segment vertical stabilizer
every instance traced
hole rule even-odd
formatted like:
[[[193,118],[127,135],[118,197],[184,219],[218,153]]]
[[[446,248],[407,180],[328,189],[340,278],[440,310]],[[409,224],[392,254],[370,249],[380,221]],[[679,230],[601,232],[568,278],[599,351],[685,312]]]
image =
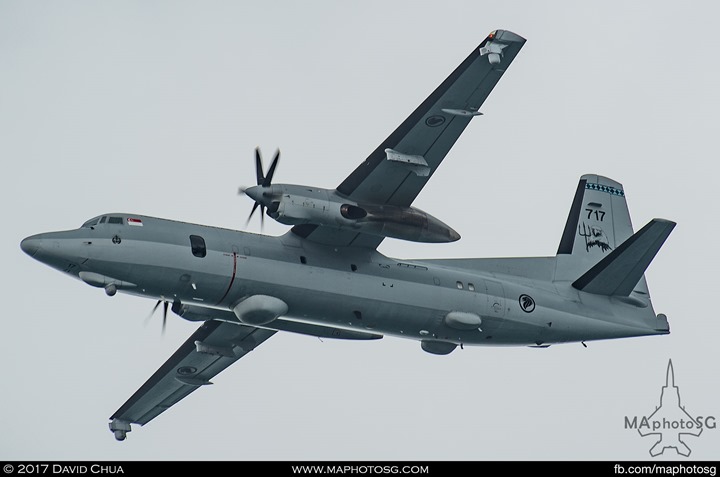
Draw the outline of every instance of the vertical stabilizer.
[[[622,184],[606,177],[591,174],[581,176],[561,239],[557,254],[555,281],[574,281],[607,256],[633,234],[633,229]],[[634,289],[647,293],[644,276]]]

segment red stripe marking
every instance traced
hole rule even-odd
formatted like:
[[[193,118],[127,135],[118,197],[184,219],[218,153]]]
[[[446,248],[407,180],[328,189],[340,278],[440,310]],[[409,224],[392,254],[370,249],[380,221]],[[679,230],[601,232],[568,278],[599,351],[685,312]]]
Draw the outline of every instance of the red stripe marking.
[[[231,278],[230,283],[225,293],[221,299],[220,299],[216,305],[216,306],[223,302],[229,293],[231,289],[234,282],[236,276],[237,262],[237,253],[233,251],[233,269]]]

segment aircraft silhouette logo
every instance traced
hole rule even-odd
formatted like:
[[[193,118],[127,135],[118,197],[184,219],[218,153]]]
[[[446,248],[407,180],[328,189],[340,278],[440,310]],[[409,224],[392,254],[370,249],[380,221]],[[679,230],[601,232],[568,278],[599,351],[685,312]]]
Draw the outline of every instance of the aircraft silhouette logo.
[[[686,436],[699,437],[705,428],[714,430],[716,426],[716,420],[714,416],[693,416],[686,410],[681,401],[679,389],[676,385],[672,360],[669,360],[666,375],[665,385],[661,387],[660,403],[649,416],[635,416],[631,419],[625,416],[625,429],[636,429],[642,437],[654,436],[656,441],[648,452],[653,458],[663,454],[668,449],[674,449],[680,455],[687,457],[691,455],[691,450],[685,441]]]
[[[674,371],[671,360],[669,360],[666,377],[666,384],[662,387],[659,407],[649,416],[649,420],[674,423],[684,421],[694,423],[694,419],[681,404],[679,389],[674,382]],[[691,429],[687,427],[680,432],[676,429],[672,429],[672,423],[669,430],[664,428],[661,432],[648,432],[641,428],[637,429],[641,436],[658,436],[659,440],[651,448],[649,452],[654,457],[659,455],[669,448],[675,448],[678,454],[688,457],[692,451],[683,440],[683,435],[690,435],[698,437],[702,432],[702,428],[697,426]]]

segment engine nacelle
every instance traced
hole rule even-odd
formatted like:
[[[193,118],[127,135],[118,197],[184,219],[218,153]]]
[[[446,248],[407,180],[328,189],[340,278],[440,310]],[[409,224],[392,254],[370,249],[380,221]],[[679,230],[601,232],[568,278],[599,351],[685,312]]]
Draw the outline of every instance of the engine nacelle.
[[[268,215],[279,222],[288,225],[313,224],[337,225],[334,223],[342,218],[340,211],[340,204],[334,203],[326,199],[294,195],[288,194],[284,194],[280,200],[273,203],[273,207],[268,207]]]
[[[461,238],[459,234],[443,222],[421,210],[411,207],[401,207],[389,205],[362,205],[342,204],[340,213],[348,220],[353,220],[351,217],[362,215],[362,217],[354,220],[360,227],[363,232],[383,236],[418,242],[442,243],[455,241]]]
[[[306,193],[299,194],[289,193],[275,195],[272,206],[268,206],[268,215],[283,224],[292,225],[308,224],[325,225],[385,237],[390,237],[409,241],[437,243],[452,242],[459,239],[460,235],[446,224],[423,211],[412,207],[402,207],[390,205],[357,204],[343,199],[329,191],[308,189]]]

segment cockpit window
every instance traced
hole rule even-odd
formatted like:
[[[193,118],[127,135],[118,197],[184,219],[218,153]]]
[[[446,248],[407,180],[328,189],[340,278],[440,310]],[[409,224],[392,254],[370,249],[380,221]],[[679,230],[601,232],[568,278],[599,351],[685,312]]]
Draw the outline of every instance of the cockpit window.
[[[94,226],[98,223],[99,218],[96,217],[96,218],[91,219],[86,222],[82,225],[82,227],[87,228]]]
[[[122,217],[109,217],[108,220],[108,224],[118,224],[122,225],[123,224],[123,220]]]
[[[106,222],[107,217],[106,216],[102,216],[104,217],[100,217],[102,218],[100,219],[99,224],[102,224]]]

